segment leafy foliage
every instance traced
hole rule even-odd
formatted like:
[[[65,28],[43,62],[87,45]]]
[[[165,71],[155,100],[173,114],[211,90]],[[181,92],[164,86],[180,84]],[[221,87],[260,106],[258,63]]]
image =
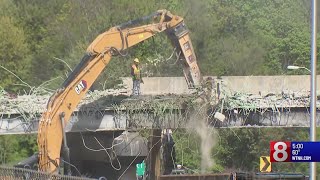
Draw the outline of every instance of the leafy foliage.
[[[26,42],[26,37],[22,28],[17,24],[17,20],[13,16],[16,9],[14,5],[11,1],[0,1],[0,36],[1,40],[0,45],[0,64],[3,68],[0,68],[0,80],[1,78],[0,86],[7,89],[7,91],[15,91],[22,88],[18,84],[20,83],[16,77],[12,76],[9,72],[4,70],[4,68],[8,69],[12,71],[15,71],[18,76],[23,77],[28,76],[29,65],[30,61],[29,56],[30,51],[28,50],[28,46]]]
[[[36,136],[34,135],[7,135],[5,136],[0,136],[0,164],[15,164],[22,160],[23,159],[33,155],[33,153],[37,151]]]
[[[147,15],[159,9],[167,9],[185,18],[185,21],[191,32],[191,37],[201,70],[204,75],[266,75],[308,73],[304,71],[287,72],[286,66],[291,65],[309,66],[310,36],[310,2],[305,0],[281,1],[259,1],[231,0],[225,1],[211,0],[205,1],[185,0],[157,1],[153,0],[109,1],[96,0],[88,2],[75,0],[67,1],[57,0],[51,1],[31,0],[13,1],[1,0],[0,27],[0,36],[2,40],[0,47],[0,60],[1,64],[21,77],[32,85],[38,85],[50,79],[60,76],[64,78],[66,73],[70,71],[66,64],[56,59],[62,59],[73,68],[79,63],[87,47],[98,34],[114,26],[133,19]],[[182,76],[181,68],[175,64],[175,58],[167,59],[173,51],[169,42],[164,35],[160,35],[130,49],[129,56],[123,58],[119,57],[113,59],[96,83],[94,88],[111,87],[117,84],[120,76],[129,76],[129,68],[132,58],[137,57],[141,59],[145,73],[149,76]],[[16,91],[23,88],[12,85],[18,83],[17,79],[1,69],[1,85],[7,90]],[[60,79],[51,85],[53,89],[58,88],[64,79]]]

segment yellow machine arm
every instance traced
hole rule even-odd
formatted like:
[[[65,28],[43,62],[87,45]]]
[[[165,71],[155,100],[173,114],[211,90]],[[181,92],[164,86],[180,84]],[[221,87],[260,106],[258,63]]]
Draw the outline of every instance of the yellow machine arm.
[[[112,56],[120,55],[124,55],[124,50],[141,42],[153,36],[158,33],[162,32],[166,33],[177,50],[181,52],[180,59],[183,65],[183,69],[187,83],[190,88],[199,86],[202,80],[194,52],[192,44],[189,37],[189,33],[181,17],[173,15],[168,11],[164,10],[160,10],[149,16],[134,20],[112,28],[98,36],[91,44],[88,48],[86,53],[81,61],[66,80],[61,88],[57,90],[55,94],[48,101],[46,112],[44,112],[40,121],[38,132],[39,164],[39,169],[42,171],[56,173],[59,168],[61,148],[64,132],[64,127],[69,121],[72,113],[93,83],[108,64]],[[141,21],[149,18],[155,18],[159,22],[135,27]]]

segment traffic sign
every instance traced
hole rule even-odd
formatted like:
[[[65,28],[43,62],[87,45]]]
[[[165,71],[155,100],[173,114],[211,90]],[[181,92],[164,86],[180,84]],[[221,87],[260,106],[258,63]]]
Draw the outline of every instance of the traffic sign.
[[[141,176],[143,176],[145,174],[145,170],[146,166],[144,160],[142,163],[138,164],[136,164],[136,175]]]
[[[260,159],[260,172],[271,172],[271,167],[270,156],[261,156]]]

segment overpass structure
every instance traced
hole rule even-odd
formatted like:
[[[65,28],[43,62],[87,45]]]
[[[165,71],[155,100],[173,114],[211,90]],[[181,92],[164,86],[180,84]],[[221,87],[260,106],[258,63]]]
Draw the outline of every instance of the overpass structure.
[[[160,77],[144,78],[145,83],[142,87],[143,95],[137,98],[130,97],[131,87],[131,82],[130,78],[123,78],[123,88],[115,90],[97,91],[92,92],[83,100],[74,113],[71,120],[66,129],[68,132],[91,131],[105,131],[152,128],[187,128],[189,121],[196,119],[194,114],[205,113],[208,123],[216,127],[271,126],[296,126],[309,127],[309,76],[247,76],[245,77],[223,77],[219,78],[213,77],[213,81],[210,81],[212,87],[210,103],[209,107],[203,107],[194,103],[198,101],[199,93],[195,90],[189,90],[183,77]],[[10,134],[33,133],[37,131],[39,118],[45,107],[50,95],[39,95],[33,94],[14,97],[10,97],[4,93],[0,97],[0,134]],[[217,112],[222,113],[227,118],[222,122],[217,120],[214,116]],[[207,108],[206,111],[200,111],[196,108]],[[319,118],[316,125],[320,125]]]

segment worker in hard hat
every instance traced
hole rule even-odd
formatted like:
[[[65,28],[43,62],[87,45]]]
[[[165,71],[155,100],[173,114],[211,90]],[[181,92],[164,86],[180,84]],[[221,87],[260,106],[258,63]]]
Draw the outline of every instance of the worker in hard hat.
[[[140,63],[138,58],[135,58],[133,61],[133,63],[131,67],[131,72],[133,83],[133,91],[132,89],[133,93],[131,93],[135,96],[140,95],[141,91],[140,93],[140,83],[144,83],[142,79],[142,78],[139,65]]]

